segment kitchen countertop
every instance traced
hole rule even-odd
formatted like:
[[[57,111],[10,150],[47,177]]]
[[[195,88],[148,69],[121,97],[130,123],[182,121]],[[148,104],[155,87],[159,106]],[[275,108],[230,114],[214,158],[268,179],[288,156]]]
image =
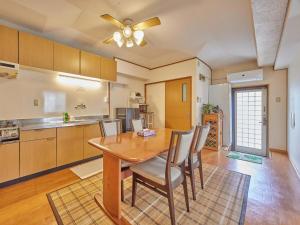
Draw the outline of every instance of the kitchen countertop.
[[[75,118],[68,122],[63,122],[61,118],[50,118],[36,119],[24,120],[20,121],[20,126],[19,124],[20,131],[24,131],[42,129],[56,128],[69,127],[75,126],[86,125],[96,124],[103,120],[109,120],[111,119],[100,116],[89,116],[87,117],[79,117]]]

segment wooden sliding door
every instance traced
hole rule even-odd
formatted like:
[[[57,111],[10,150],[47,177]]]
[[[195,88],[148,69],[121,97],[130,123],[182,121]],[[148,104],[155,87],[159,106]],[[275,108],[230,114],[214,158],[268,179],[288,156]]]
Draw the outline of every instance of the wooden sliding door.
[[[168,81],[166,81],[165,86],[165,124],[166,128],[185,130],[190,129],[191,127],[191,77],[187,78],[179,79]]]

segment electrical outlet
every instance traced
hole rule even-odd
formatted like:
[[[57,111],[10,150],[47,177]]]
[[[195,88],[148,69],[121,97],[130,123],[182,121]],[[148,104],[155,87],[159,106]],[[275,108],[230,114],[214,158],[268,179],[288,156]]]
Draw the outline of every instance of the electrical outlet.
[[[39,103],[38,99],[34,99],[33,104],[35,107],[38,107]]]

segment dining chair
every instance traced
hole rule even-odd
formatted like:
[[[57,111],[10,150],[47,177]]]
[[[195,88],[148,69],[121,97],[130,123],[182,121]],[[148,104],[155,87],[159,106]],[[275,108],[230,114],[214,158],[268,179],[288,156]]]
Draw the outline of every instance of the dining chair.
[[[132,126],[132,130],[135,132],[137,132],[143,130],[143,120],[141,119],[132,119],[131,122]]]
[[[100,129],[103,137],[112,136],[116,136],[120,134],[122,130],[121,120],[104,120],[102,121],[100,121]],[[121,200],[124,201],[124,184],[123,180],[130,176],[132,174],[129,168],[132,164],[128,162],[124,161],[122,161],[121,164]]]
[[[173,194],[173,190],[177,187],[182,184],[184,192],[186,208],[189,213],[189,204],[188,197],[187,184],[185,170],[185,164],[189,154],[193,136],[193,131],[191,130],[189,131],[172,131],[167,160],[160,157],[156,157],[147,161],[130,167],[133,174],[132,197],[132,206],[136,206],[135,205],[137,186],[138,183],[158,193],[163,196],[168,198],[168,200],[170,215],[172,225],[176,225],[175,216],[175,212]]]
[[[209,124],[201,126],[199,125],[196,126],[193,141],[192,147],[190,149],[189,155],[188,159],[186,163],[186,172],[189,177],[190,175],[191,182],[191,186],[193,198],[193,200],[196,200],[195,185],[195,180],[194,171],[197,167],[199,170],[201,184],[201,188],[204,189],[203,172],[201,155],[201,151],[203,148],[205,144],[208,134],[210,130],[210,124]]]

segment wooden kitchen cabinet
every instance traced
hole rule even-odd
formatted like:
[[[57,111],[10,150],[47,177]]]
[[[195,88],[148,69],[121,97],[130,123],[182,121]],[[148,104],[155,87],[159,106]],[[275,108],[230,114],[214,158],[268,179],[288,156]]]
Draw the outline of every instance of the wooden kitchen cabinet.
[[[89,144],[88,142],[90,139],[100,137],[101,135],[99,124],[93,124],[84,127],[84,159],[90,158],[95,156],[99,156],[102,155],[102,151],[95,147]]]
[[[101,57],[97,55],[85,51],[81,51],[80,66],[80,71],[81,75],[87,76],[100,79],[100,75],[101,71],[100,67],[101,65]]]
[[[0,183],[18,178],[19,176],[19,143],[9,143],[5,144],[0,144]]]
[[[56,128],[50,128],[48,129],[38,129],[25,131],[21,131],[20,134],[20,140],[21,142],[26,141],[34,140],[43,139],[49,138],[56,137]]]
[[[75,127],[71,127],[57,128],[57,166],[59,166],[67,164],[78,161],[83,159],[83,126],[73,126]]]
[[[44,139],[29,141],[21,142],[20,145],[20,176],[24,176],[32,174],[46,170],[56,167],[56,139],[55,137],[52,137]]]
[[[34,35],[24,32],[19,31],[19,63],[22,65],[39,68],[51,70],[53,70],[53,41]]]
[[[56,43],[54,43],[54,70],[56,71],[69,73],[76,74],[80,74],[80,50],[75,48],[70,47],[62,44]]]
[[[18,31],[14,29],[6,27],[7,26],[0,25],[0,60],[6,61],[14,63],[18,63]]]
[[[115,60],[113,59],[102,57],[101,58],[101,79],[109,80],[112,81],[116,81],[117,77],[117,64]]]

